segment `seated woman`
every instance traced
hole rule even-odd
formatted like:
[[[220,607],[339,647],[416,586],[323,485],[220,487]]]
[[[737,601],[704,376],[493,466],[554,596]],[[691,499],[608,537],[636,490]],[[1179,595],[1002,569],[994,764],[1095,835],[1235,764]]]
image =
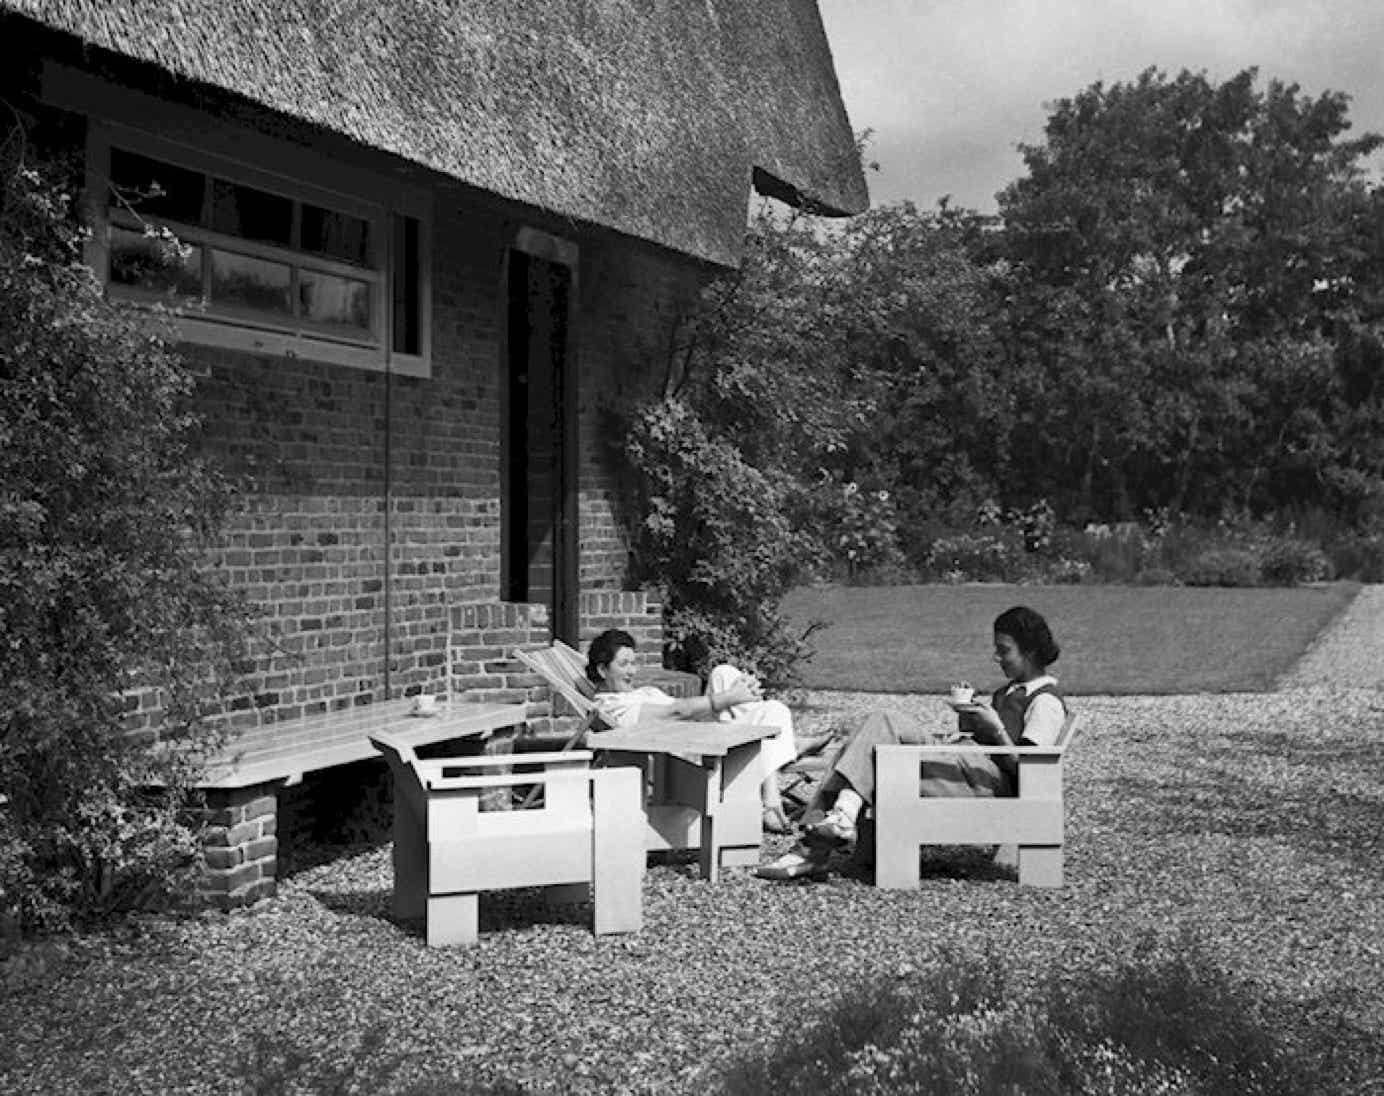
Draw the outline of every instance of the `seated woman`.
[[[613,726],[629,726],[643,719],[673,718],[682,719],[714,718],[721,721],[738,721],[781,728],[778,734],[763,740],[761,751],[764,766],[761,787],[765,829],[771,832],[789,832],[778,788],[777,771],[798,757],[790,710],[780,701],[763,698],[759,680],[728,665],[717,666],[710,675],[704,695],[683,699],[675,698],[655,686],[634,686],[637,667],[633,637],[623,630],[610,629],[593,639],[588,649],[586,673],[596,690],[594,699],[602,716]]]
[[[975,710],[960,714],[960,729],[971,733],[980,745],[1053,745],[1065,721],[1066,706],[1048,669],[1061,653],[1044,618],[1032,609],[1020,606],[1004,611],[994,622],[994,656],[1007,680],[994,694],[991,704],[977,703]],[[857,819],[862,806],[872,803],[875,784],[875,747],[882,743],[928,744],[946,741],[926,730],[918,721],[897,713],[875,712],[851,733],[825,777],[809,814],[820,814],[819,820],[805,825],[806,837],[777,859],[757,869],[756,874],[768,879],[791,880],[823,871],[833,850],[856,844]],[[923,764],[923,795],[987,797],[1015,795],[1018,763],[1013,756],[983,754],[959,744],[955,755]]]

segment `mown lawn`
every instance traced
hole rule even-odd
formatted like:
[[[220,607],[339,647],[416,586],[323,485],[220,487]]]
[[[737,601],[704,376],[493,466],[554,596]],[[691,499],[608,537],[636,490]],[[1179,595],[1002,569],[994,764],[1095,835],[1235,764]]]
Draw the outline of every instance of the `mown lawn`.
[[[781,607],[798,627],[819,619],[830,625],[812,636],[818,653],[803,669],[803,683],[810,688],[889,692],[933,692],[960,677],[987,688],[999,682],[992,658],[991,624],[998,613],[1015,604],[1027,604],[1046,616],[1064,652],[1054,668],[1067,692],[1091,695],[1167,695],[1263,691],[1300,657],[1320,631],[1348,605],[1359,587],[1351,582],[1309,587],[1248,589],[1107,586],[932,585],[876,587],[820,586],[793,590]]]

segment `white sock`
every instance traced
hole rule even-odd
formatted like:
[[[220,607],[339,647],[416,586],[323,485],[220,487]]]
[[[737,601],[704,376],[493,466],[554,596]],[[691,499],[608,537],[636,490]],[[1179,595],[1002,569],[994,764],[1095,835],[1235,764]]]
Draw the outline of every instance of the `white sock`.
[[[863,798],[853,789],[848,787],[841,790],[838,794],[834,804],[834,808],[844,814],[851,822],[855,821],[864,803]]]

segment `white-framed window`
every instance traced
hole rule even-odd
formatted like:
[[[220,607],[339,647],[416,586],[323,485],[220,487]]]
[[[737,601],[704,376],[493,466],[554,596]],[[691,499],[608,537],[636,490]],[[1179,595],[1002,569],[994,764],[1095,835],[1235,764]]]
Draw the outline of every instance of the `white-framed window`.
[[[328,160],[315,165],[299,148],[279,158],[265,139],[211,141],[208,148],[164,138],[118,122],[90,117],[87,146],[88,210],[94,221],[88,259],[104,279],[109,297],[141,304],[163,303],[175,307],[178,334],[192,342],[422,376],[430,375],[430,279],[428,273],[430,219],[426,201],[386,183],[362,184],[359,172],[337,172]],[[263,162],[293,164],[291,175],[217,151],[216,144],[253,150]],[[354,188],[330,185],[339,176],[357,184]]]

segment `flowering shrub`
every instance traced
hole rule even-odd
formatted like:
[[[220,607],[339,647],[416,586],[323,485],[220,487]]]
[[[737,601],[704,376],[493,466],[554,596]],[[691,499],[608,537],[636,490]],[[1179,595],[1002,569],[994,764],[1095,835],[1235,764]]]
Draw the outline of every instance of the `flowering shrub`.
[[[1332,577],[1333,571],[1331,562],[1324,551],[1316,545],[1301,539],[1286,537],[1272,541],[1265,547],[1260,562],[1263,580],[1272,585],[1296,585],[1300,583],[1321,581]]]
[[[794,664],[806,654],[805,636],[794,636],[775,608],[811,555],[812,544],[794,535],[787,515],[797,507],[792,483],[749,465],[734,445],[710,431],[689,404],[669,398],[636,409],[627,432],[626,451],[640,480],[644,515],[635,537],[635,575],[662,586],[665,594],[665,643],[676,664],[704,674],[715,662],[730,661],[776,685],[788,684]]]
[[[852,480],[837,487],[835,508],[838,512],[833,523],[829,511],[826,520],[838,529],[832,543],[836,560],[851,576],[867,571],[873,572],[886,571],[902,564],[903,556],[898,543],[898,522],[891,493],[885,490],[863,490]]]
[[[196,422],[183,407],[192,381],[158,320],[107,302],[92,272],[80,263],[83,237],[71,214],[72,194],[59,173],[28,161],[25,135],[16,130],[0,150],[0,479],[0,752],[0,791],[8,796],[0,858],[0,904],[16,910],[26,928],[56,927],[75,914],[96,914],[142,900],[175,884],[193,843],[177,812],[188,789],[189,769],[127,734],[122,716],[132,688],[154,692],[163,701],[165,742],[206,743],[214,734],[202,716],[214,703],[246,621],[237,601],[202,564],[231,494],[227,485],[193,455]],[[169,790],[152,798],[140,790],[156,783]]]

